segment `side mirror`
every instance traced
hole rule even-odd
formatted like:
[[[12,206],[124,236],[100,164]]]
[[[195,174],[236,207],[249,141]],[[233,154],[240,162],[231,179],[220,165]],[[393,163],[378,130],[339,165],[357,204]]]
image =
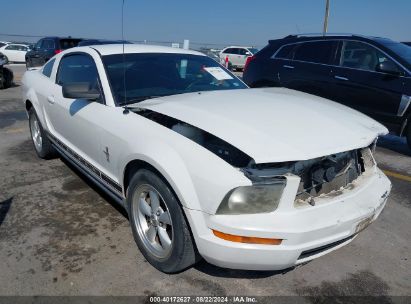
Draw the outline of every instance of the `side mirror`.
[[[244,55],[248,56],[252,56],[252,53],[250,52],[246,52],[246,54]]]
[[[387,74],[396,75],[398,76],[402,74],[401,70],[398,68],[396,64],[391,61],[385,61],[381,63],[379,63],[376,67],[376,71],[379,72],[385,73]]]
[[[87,82],[78,82],[74,83],[67,83],[63,85],[62,89],[63,97],[73,99],[84,99],[92,101],[94,101],[100,98],[101,94],[100,93],[97,89],[93,88],[91,84]]]

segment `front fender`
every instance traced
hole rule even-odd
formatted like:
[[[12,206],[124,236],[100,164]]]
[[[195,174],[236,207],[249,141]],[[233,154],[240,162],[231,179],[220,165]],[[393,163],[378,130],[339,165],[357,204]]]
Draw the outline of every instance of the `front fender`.
[[[161,173],[174,190],[184,208],[203,211],[210,214],[214,214],[225,195],[234,188],[239,186],[252,184],[239,169],[233,167],[225,161],[201,146],[175,132],[170,130],[166,130],[162,127],[163,132],[167,132],[161,141],[156,137],[144,142],[144,145],[136,145],[134,151],[124,156],[119,169],[120,183],[124,186],[124,175],[127,164],[134,160],[141,160],[148,163]]]
[[[159,171],[167,181],[175,192],[183,206],[192,209],[201,210],[199,199],[197,195],[190,175],[184,162],[178,153],[168,145],[153,142],[149,144],[150,150],[146,149],[137,153],[133,153],[126,156],[123,160],[120,166],[121,170],[119,175],[121,178],[120,183],[124,186],[124,181],[126,166],[131,162],[137,160],[143,161],[149,164]]]

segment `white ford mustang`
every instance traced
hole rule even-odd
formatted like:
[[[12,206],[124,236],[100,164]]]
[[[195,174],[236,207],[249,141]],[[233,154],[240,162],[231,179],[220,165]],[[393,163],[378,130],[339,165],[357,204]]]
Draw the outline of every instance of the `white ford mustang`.
[[[192,265],[201,257],[216,265],[232,268],[260,270],[284,269],[314,259],[348,243],[381,213],[391,188],[389,180],[376,166],[372,153],[377,137],[387,132],[386,128],[362,114],[339,104],[307,94],[280,88],[250,89],[236,77],[213,60],[197,52],[172,48],[142,45],[125,45],[125,53],[121,44],[72,48],[56,55],[40,70],[27,71],[23,78],[23,93],[35,150],[40,158],[50,158],[56,150],[127,209],[134,237],[140,250],[152,265],[164,272],[178,272]]]

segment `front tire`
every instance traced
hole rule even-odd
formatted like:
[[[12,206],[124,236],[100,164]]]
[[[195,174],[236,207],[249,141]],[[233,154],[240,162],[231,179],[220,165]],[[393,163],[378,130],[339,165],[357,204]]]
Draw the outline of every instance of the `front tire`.
[[[33,107],[29,111],[29,124],[32,141],[36,152],[39,157],[43,159],[50,159],[55,155],[55,151],[43,128]]]
[[[146,169],[141,169],[135,173],[130,182],[127,192],[127,199],[129,219],[135,241],[140,250],[149,263],[159,270],[166,273],[174,273],[179,272],[193,265],[199,258],[195,248],[194,241],[177,198],[163,179],[153,172]]]

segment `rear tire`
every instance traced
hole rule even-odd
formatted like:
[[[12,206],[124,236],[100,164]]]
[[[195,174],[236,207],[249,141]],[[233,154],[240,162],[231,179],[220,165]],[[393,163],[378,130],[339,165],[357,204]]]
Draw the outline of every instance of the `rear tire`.
[[[135,241],[140,250],[148,262],[153,266],[159,270],[166,273],[174,273],[179,272],[195,264],[199,259],[191,234],[181,207],[176,197],[166,182],[154,172],[146,169],[141,169],[135,173],[130,182],[127,192],[127,200],[129,219]]]
[[[43,159],[49,159],[54,157],[56,153],[41,124],[35,111],[33,107],[29,111],[29,124],[32,141],[36,152],[39,157]]]

